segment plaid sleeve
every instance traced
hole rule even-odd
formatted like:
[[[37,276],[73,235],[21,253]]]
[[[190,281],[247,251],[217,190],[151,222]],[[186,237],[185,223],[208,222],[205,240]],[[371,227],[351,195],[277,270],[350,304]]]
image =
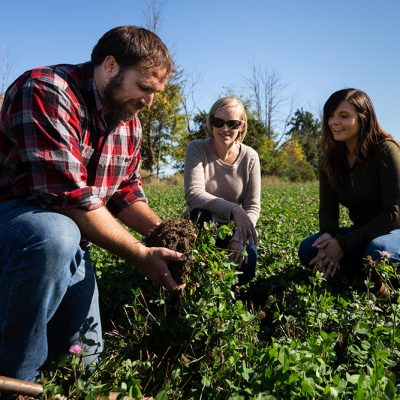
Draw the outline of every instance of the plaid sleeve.
[[[96,188],[87,185],[86,181],[87,175],[86,169],[82,162],[79,145],[82,130],[79,103],[72,91],[60,77],[59,83],[47,76],[36,79],[28,79],[16,94],[10,112],[13,117],[9,121],[8,130],[15,139],[19,150],[19,155],[26,168],[30,197],[36,199],[41,206],[55,210],[78,207],[89,210],[99,208],[102,204],[96,193]]]
[[[136,120],[131,123],[135,125],[133,131],[136,133],[130,136],[133,137],[133,153],[131,157],[131,161],[127,173],[128,179],[124,180],[120,185],[118,189],[108,201],[107,206],[110,212],[116,215],[126,207],[137,201],[141,201],[148,202],[142,186],[142,181],[140,173],[141,157],[140,149],[141,141],[141,131],[139,119],[137,117]]]

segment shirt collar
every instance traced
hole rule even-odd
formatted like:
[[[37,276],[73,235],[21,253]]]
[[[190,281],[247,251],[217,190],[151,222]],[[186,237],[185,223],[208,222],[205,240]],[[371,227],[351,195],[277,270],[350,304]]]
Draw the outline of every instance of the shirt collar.
[[[92,85],[94,97],[96,112],[99,114],[103,115],[103,105],[101,101],[100,94],[96,85],[94,77],[93,77],[92,81]]]

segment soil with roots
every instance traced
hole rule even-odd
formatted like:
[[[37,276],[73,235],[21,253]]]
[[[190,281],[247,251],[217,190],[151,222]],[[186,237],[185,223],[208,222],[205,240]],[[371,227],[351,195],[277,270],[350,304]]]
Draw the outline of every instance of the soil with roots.
[[[144,240],[145,245],[149,247],[163,247],[180,252],[185,254],[193,248],[198,232],[194,223],[188,219],[173,219],[171,220],[165,221],[158,225]],[[168,266],[175,281],[179,284],[183,284],[190,270],[190,262],[188,259],[185,261],[169,261]]]

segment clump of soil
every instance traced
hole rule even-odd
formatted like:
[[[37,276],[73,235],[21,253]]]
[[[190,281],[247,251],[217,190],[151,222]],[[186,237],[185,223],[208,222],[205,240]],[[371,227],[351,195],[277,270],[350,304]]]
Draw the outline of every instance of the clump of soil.
[[[183,253],[186,253],[192,249],[194,242],[197,236],[197,229],[194,223],[188,219],[172,219],[172,220],[161,222],[144,240],[146,246],[151,247],[163,247]],[[186,277],[190,269],[189,259],[185,261],[169,261],[168,266],[175,281],[179,284],[184,283]]]

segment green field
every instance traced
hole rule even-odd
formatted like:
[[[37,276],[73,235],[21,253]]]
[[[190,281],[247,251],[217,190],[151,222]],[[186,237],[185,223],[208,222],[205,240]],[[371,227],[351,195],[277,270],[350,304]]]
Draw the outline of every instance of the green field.
[[[150,396],[157,399],[400,399],[399,364],[400,356],[399,303],[397,290],[393,289],[391,302],[379,302],[370,291],[369,270],[362,279],[338,279],[327,282],[300,265],[297,256],[297,249],[301,240],[318,229],[318,184],[281,184],[263,186],[262,197],[262,212],[258,225],[259,239],[259,260],[256,278],[236,293],[231,290],[236,278],[233,267],[223,250],[214,247],[212,227],[199,237],[190,256],[192,269],[184,296],[170,295],[150,282],[121,260],[98,248],[93,248],[93,257],[96,263],[106,344],[105,354],[95,374],[87,375],[81,368],[78,357],[70,356],[57,366],[50,366],[46,373],[46,396],[62,392],[70,398],[95,398],[111,391],[121,392],[132,397]],[[184,208],[183,187],[150,186],[145,189],[152,208],[164,219],[179,217]],[[385,279],[390,272],[384,260],[376,265]],[[347,216],[342,212],[342,224],[348,224]]]

